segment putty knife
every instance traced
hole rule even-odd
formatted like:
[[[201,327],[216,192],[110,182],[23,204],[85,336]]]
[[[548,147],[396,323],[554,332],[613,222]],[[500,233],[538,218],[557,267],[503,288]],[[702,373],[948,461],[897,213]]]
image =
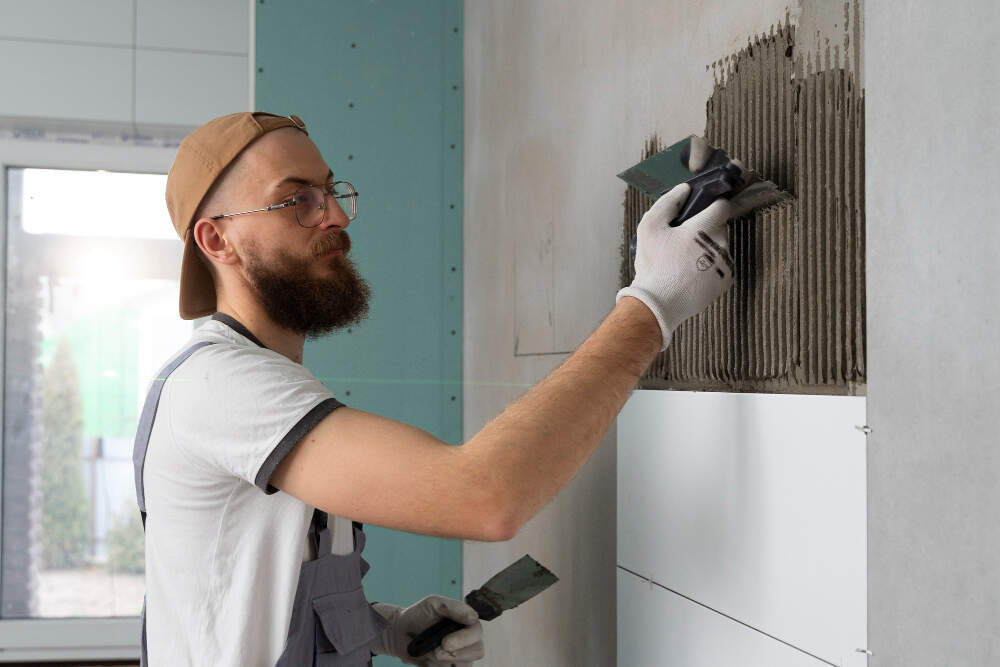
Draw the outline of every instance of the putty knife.
[[[536,595],[558,581],[558,577],[529,556],[526,555],[494,576],[480,588],[472,591],[465,598],[466,603],[473,607],[481,620],[490,621],[501,615],[503,611],[514,608]],[[411,641],[407,648],[409,655],[414,658],[422,656],[438,647],[445,636],[467,626],[451,619],[445,618],[427,629]]]
[[[722,150],[712,146],[702,137],[691,135],[619,174],[620,178],[651,198],[656,199],[680,183],[686,182],[691,185],[691,191],[683,208],[669,226],[677,226],[702,211],[718,197],[730,198],[736,206],[736,216],[743,215],[753,210],[791,199],[791,195],[731,158]]]

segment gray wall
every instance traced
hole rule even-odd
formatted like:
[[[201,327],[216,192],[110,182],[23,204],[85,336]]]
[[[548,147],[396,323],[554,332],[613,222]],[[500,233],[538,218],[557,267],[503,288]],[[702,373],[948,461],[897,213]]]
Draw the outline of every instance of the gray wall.
[[[900,5],[871,2],[866,7],[867,169],[869,373],[869,534],[869,643],[877,666],[1000,665],[1000,328],[1000,232],[996,212],[1000,170],[1000,87],[996,64],[1000,59],[1000,6],[993,0],[974,0],[960,5],[922,2],[919,11],[899,11]]]
[[[657,132],[668,142],[705,130],[705,105],[714,85],[706,65],[744,46],[748,38],[785,19],[786,2],[738,3],[710,0],[695,8],[683,1],[609,3],[602,0],[543,2],[495,0],[466,3],[465,16],[464,433],[466,440],[573,351],[612,308],[618,283],[624,185],[615,175],[641,158],[643,142]],[[465,543],[463,564],[465,588],[475,587],[526,552],[553,569],[562,582],[517,610],[486,626],[487,667],[606,667],[615,664],[616,590],[615,429],[576,479],[511,542],[498,544]]]

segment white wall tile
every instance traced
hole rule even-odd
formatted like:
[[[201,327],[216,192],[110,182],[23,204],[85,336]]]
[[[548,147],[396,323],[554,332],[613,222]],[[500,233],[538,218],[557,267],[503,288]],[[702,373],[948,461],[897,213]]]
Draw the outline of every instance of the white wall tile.
[[[249,45],[249,0],[137,0],[137,46],[142,47],[156,47],[247,54]]]
[[[0,111],[0,115],[103,121],[128,122],[131,116],[132,68],[132,50],[127,48],[116,48],[0,41]]]
[[[137,53],[136,117],[138,123],[186,125],[199,125],[219,115],[248,110],[249,82],[248,58],[244,56],[212,55],[162,51],[141,51]]]
[[[44,39],[71,42],[92,42],[124,46],[132,46],[133,6],[132,0],[50,0],[0,0],[0,38]]]
[[[826,663],[723,616],[623,571],[618,570],[617,586],[618,610],[617,624],[618,664],[624,667],[823,667]],[[862,667],[868,663],[864,656],[851,649],[831,662],[847,667]]]
[[[635,391],[618,418],[618,564],[829,660],[866,643],[866,505],[865,436],[854,427],[865,423],[865,398],[854,397]]]

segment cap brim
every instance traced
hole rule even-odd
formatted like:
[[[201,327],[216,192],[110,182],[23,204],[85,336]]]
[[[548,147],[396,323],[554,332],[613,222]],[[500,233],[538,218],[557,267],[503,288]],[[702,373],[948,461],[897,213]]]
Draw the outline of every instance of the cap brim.
[[[182,319],[189,320],[216,313],[216,294],[212,277],[208,269],[202,262],[198,255],[198,250],[192,234],[188,234],[184,249],[181,268],[180,283],[179,314]]]

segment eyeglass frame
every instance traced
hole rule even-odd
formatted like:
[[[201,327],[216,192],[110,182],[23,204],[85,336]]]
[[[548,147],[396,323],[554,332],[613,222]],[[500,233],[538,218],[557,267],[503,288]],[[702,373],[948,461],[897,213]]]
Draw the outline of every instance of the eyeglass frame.
[[[240,215],[259,212],[267,212],[293,206],[296,204],[295,198],[298,193],[307,188],[314,187],[318,187],[322,189],[324,195],[338,200],[346,197],[350,197],[354,198],[354,202],[355,216],[347,218],[349,222],[354,220],[357,216],[357,202],[358,192],[350,182],[342,180],[321,184],[317,184],[305,185],[295,191],[290,200],[258,209],[210,216],[209,219],[213,220]],[[353,193],[339,196],[331,194],[333,187],[341,183],[343,183],[350,187]],[[311,227],[307,227],[300,222],[297,215],[295,216],[297,224],[302,227],[308,229],[312,229],[322,224],[326,218],[326,209],[324,206],[324,217],[320,222]]]

